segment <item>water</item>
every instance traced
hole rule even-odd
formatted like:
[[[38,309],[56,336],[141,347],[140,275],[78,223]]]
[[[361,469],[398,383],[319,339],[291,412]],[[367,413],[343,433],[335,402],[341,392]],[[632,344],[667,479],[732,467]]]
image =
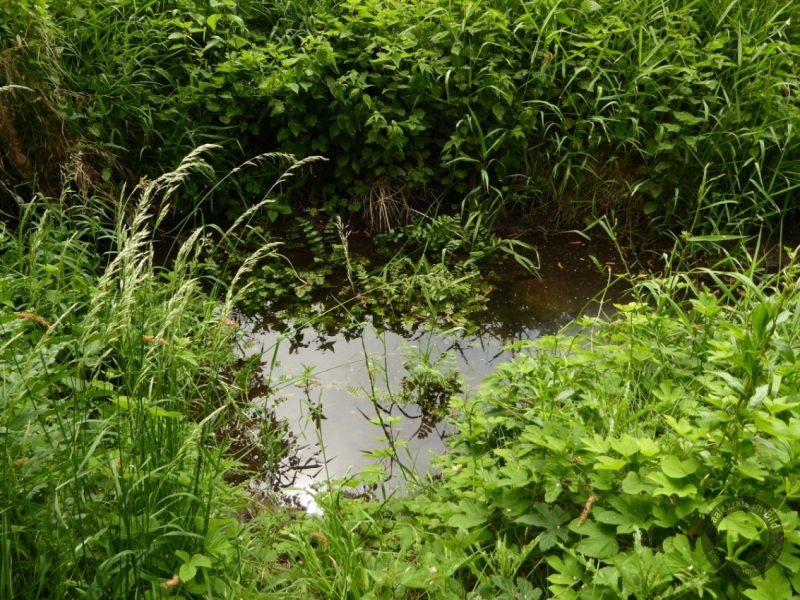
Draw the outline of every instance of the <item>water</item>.
[[[447,429],[442,422],[423,428],[420,406],[393,406],[387,392],[401,393],[403,379],[408,373],[403,364],[425,354],[445,375],[457,370],[470,390],[513,355],[507,345],[556,332],[570,322],[582,309],[597,314],[619,293],[603,293],[612,275],[601,273],[589,254],[612,273],[621,271],[613,249],[605,245],[590,247],[588,243],[573,237],[562,237],[556,243],[538,244],[543,266],[541,280],[510,272],[503,289],[494,290],[477,331],[468,336],[460,329],[412,332],[377,330],[367,322],[357,333],[350,330],[324,332],[292,322],[277,323],[268,317],[252,319],[250,331],[254,344],[252,351],[265,352],[263,373],[271,388],[270,395],[255,400],[274,410],[276,418],[286,421],[301,447],[297,460],[303,464],[318,459],[321,468],[301,471],[294,484],[298,489],[308,489],[314,481],[356,475],[377,461],[367,454],[387,447],[387,432],[370,420],[380,416],[403,416],[388,432],[392,439],[405,441],[409,448],[400,450],[400,460],[422,472],[427,468],[430,457],[443,451]],[[370,392],[378,389],[383,397],[382,408],[370,400]],[[390,462],[383,464],[389,471],[395,466]]]

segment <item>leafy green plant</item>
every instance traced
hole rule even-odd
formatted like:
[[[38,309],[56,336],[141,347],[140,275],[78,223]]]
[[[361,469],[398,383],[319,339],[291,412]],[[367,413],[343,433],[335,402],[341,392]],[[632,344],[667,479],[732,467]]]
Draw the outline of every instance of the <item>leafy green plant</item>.
[[[57,108],[29,119],[30,91],[3,95],[12,102],[2,130],[4,147],[16,148],[4,170],[25,181],[48,158],[36,140],[60,127],[71,134],[50,147],[53,162],[70,165],[80,181],[110,179],[115,172],[129,180],[174,164],[199,142],[216,142],[227,149],[215,159],[232,167],[243,157],[275,149],[302,157],[320,153],[332,159],[282,191],[267,213],[276,220],[310,196],[331,213],[362,209],[376,231],[403,223],[415,206],[426,212],[434,197],[468,195],[487,210],[496,202],[558,213],[570,220],[615,211],[634,224],[682,221],[705,178],[716,183],[718,215],[732,206],[759,218],[795,208],[791,194],[798,184],[797,102],[798,10],[794,3],[748,0],[729,5],[712,0],[655,3],[639,0],[611,3],[542,0],[470,2],[379,0],[320,1],[303,8],[292,2],[263,3],[222,0],[102,3],[97,0],[21,2],[0,12],[5,68],[0,86],[23,85]],[[267,167],[229,181],[213,195],[214,208],[235,217],[263,194],[279,171]],[[181,206],[187,209],[208,182],[191,180]]]

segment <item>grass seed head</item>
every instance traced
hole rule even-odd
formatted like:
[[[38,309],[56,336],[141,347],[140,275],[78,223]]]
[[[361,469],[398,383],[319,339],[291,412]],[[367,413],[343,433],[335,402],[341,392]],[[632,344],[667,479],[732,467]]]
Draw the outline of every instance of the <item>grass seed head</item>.
[[[43,317],[32,313],[19,311],[21,312],[15,312],[14,314],[19,318],[33,321],[47,328],[51,326],[50,322]]]

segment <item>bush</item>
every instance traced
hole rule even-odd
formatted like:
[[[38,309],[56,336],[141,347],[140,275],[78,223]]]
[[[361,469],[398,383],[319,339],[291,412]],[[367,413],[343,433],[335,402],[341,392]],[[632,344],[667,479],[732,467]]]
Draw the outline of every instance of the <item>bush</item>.
[[[469,3],[393,0],[263,4],[250,2],[170,0],[146,3],[49,0],[35,6],[52,24],[48,39],[68,87],[81,96],[66,112],[65,121],[77,125],[88,146],[105,148],[97,171],[108,178],[115,164],[127,177],[174,164],[193,146],[210,140],[226,145],[231,167],[243,156],[278,150],[302,157],[320,153],[332,158],[327,167],[318,166],[300,197],[321,196],[330,210],[363,208],[374,216],[388,197],[400,207],[431,201],[431,190],[443,187],[485,202],[499,194],[530,208],[558,208],[569,218],[619,209],[636,221],[644,214],[681,219],[704,185],[714,181],[714,204],[761,216],[795,207],[790,193],[798,183],[798,6],[781,0],[736,2],[615,2],[530,0]],[[235,214],[266,189],[274,173],[264,171],[216,195],[217,207]],[[288,195],[267,210],[273,219],[292,209]],[[8,55],[21,53],[8,37],[3,47]],[[6,83],[18,82],[10,72]]]

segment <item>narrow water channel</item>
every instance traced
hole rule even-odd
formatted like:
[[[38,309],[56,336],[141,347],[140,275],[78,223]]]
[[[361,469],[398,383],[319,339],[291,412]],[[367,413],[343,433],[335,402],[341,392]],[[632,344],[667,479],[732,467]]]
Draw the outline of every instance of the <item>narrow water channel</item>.
[[[418,405],[394,406],[389,395],[401,393],[408,372],[406,363],[419,363],[422,357],[444,374],[462,378],[467,394],[500,364],[511,359],[513,351],[506,346],[521,340],[531,340],[566,327],[582,310],[597,314],[620,297],[616,287],[606,290],[609,281],[623,269],[615,250],[607,244],[590,244],[576,236],[561,236],[555,241],[537,244],[542,262],[541,278],[525,277],[514,271],[492,294],[476,330],[466,335],[463,329],[406,332],[377,329],[367,322],[357,330],[323,331],[293,321],[277,322],[268,315],[252,318],[248,330],[254,342],[251,352],[264,352],[263,374],[271,393],[255,400],[273,410],[278,420],[285,420],[298,442],[298,462],[307,464],[319,461],[319,468],[300,471],[294,484],[299,490],[308,489],[314,482],[358,474],[377,460],[368,453],[387,447],[387,432],[374,422],[376,418],[403,417],[391,426],[390,436],[408,445],[398,451],[402,462],[422,473],[428,466],[431,455],[443,452],[447,426],[442,422],[431,424]],[[376,394],[382,399],[378,407],[372,401]],[[393,465],[384,462],[384,467],[391,471]]]

